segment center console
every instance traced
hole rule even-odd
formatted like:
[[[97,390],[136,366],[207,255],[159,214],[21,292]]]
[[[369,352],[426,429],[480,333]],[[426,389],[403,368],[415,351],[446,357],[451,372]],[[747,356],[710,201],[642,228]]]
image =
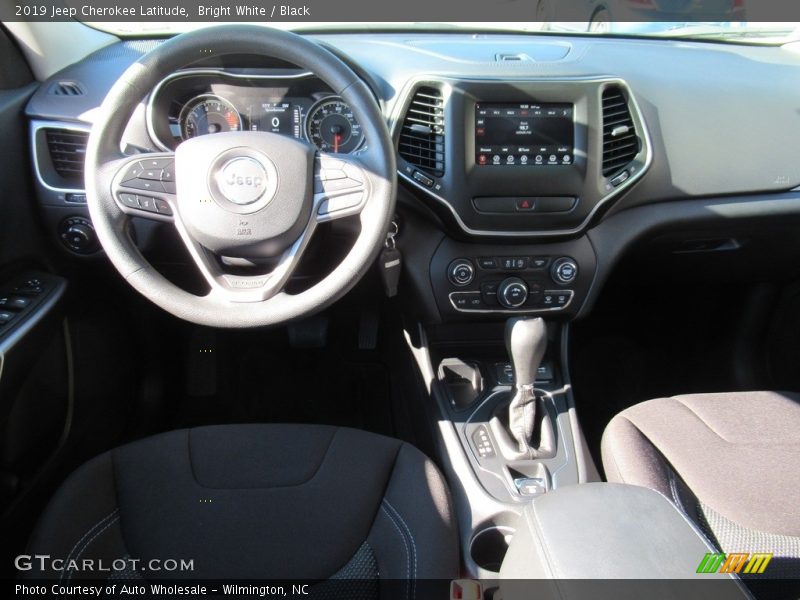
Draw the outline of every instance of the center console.
[[[585,231],[599,211],[640,179],[650,166],[651,150],[648,132],[632,91],[622,79],[609,77],[482,80],[429,77],[410,81],[392,119],[398,154],[398,173],[425,209],[405,214],[406,223],[431,210],[445,226],[441,229],[415,222],[397,239],[408,262],[404,283],[418,304],[419,331],[408,340],[431,395],[442,460],[452,482],[467,571],[474,577],[489,578],[498,576],[508,546],[532,502],[544,502],[575,485],[600,480],[578,424],[569,376],[567,348],[569,321],[579,315],[596,278],[598,259]],[[509,577],[527,577],[524,568]]]
[[[703,557],[716,552],[700,531],[663,496],[655,491],[637,486],[603,483],[591,483],[567,488],[538,499],[526,506],[500,569],[499,589],[504,600],[573,598],[616,599],[621,597],[662,599],[673,598],[721,598],[737,600],[751,597],[737,577],[727,573],[703,573],[697,566]],[[556,578],[558,585],[551,583]]]

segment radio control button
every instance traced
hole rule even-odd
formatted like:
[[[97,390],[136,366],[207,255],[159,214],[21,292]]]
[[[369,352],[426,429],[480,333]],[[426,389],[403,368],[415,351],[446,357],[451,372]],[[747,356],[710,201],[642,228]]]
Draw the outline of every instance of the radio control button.
[[[474,268],[471,262],[466,259],[455,259],[450,265],[448,269],[448,278],[453,285],[460,287],[468,285],[473,281],[475,274]]]

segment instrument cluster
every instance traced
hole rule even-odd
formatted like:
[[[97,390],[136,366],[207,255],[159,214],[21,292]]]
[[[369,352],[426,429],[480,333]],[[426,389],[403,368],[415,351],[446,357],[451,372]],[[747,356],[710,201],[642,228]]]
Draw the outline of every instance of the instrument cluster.
[[[147,121],[151,137],[162,150],[174,150],[181,142],[194,137],[228,131],[264,131],[306,140],[314,144],[319,150],[329,153],[352,153],[364,144],[364,133],[347,103],[332,92],[325,83],[311,73],[285,70],[242,70],[190,69],[175,73],[161,82],[152,92],[147,109]]]

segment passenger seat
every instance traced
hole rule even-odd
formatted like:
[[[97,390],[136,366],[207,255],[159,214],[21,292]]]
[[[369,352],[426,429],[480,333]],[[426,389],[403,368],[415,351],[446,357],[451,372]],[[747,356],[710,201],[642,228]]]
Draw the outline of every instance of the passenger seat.
[[[782,392],[738,392],[722,394],[696,394],[650,400],[626,409],[611,420],[604,433],[602,444],[602,459],[608,481],[637,485],[657,490],[670,499],[693,520],[722,552],[774,553],[765,575],[771,578],[794,578],[800,576],[800,395]]]

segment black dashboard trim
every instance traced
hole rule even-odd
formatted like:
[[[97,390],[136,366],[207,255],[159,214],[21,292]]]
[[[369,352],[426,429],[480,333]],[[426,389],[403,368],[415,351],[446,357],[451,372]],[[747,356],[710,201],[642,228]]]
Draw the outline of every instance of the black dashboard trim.
[[[618,264],[637,243],[660,233],[678,230],[682,231],[712,225],[722,225],[725,232],[730,232],[733,227],[745,225],[752,230],[765,225],[778,223],[784,225],[796,221],[800,226],[800,188],[789,192],[702,198],[667,201],[631,207],[606,218],[588,231],[585,236],[589,241],[597,258],[597,263],[593,282],[575,319],[581,319],[589,315],[597,301],[606,282]]]

